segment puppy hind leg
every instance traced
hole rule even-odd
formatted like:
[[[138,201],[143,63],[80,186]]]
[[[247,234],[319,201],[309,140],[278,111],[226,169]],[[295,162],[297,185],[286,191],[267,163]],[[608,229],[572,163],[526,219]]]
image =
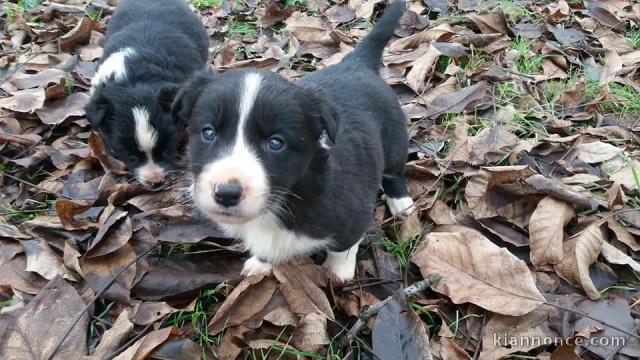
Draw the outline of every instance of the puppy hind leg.
[[[354,278],[356,266],[356,257],[359,245],[363,239],[362,237],[358,242],[345,251],[341,252],[327,251],[327,257],[322,266],[328,269],[335,279],[344,283]]]
[[[399,175],[395,176],[385,176],[382,181],[382,186],[386,196],[386,201],[392,215],[397,216],[407,216],[415,210],[414,202],[408,192],[405,180],[404,175]]]

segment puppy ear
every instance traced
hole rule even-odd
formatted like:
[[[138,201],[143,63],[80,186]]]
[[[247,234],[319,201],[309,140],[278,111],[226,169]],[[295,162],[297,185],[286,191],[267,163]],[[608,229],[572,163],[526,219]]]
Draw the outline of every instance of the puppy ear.
[[[334,108],[330,105],[329,101],[323,93],[319,90],[314,90],[311,98],[313,102],[314,111],[317,115],[322,126],[322,133],[319,140],[321,146],[325,148],[329,148],[335,144],[336,136],[338,132],[338,118]]]
[[[112,111],[112,104],[110,100],[105,97],[95,93],[93,97],[90,101],[85,108],[86,117],[91,126],[95,131],[101,128],[105,119]]]
[[[207,65],[207,67],[197,72],[185,83],[181,86],[174,98],[171,112],[175,122],[178,123],[187,124],[190,117],[191,117],[193,108],[202,91],[210,81],[214,78],[215,74],[211,66]]]
[[[161,86],[158,97],[158,101],[163,111],[168,112],[172,111],[172,105],[173,103],[179,88],[177,85],[171,84]]]

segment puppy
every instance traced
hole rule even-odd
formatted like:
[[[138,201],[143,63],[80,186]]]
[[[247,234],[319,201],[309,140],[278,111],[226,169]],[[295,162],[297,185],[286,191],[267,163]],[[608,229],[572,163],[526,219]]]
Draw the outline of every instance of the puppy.
[[[178,136],[183,127],[171,117],[171,106],[179,85],[185,81],[194,73],[207,65],[209,41],[205,28],[200,20],[182,0],[121,0],[109,22],[105,39],[104,54],[98,69],[92,80],[91,99],[86,108],[86,116],[93,129],[97,131],[111,154],[126,164],[138,180],[145,186],[155,186],[161,183],[168,170],[172,168],[178,143]]]
[[[244,265],[243,274],[248,275],[266,273],[276,264],[297,255],[328,249],[328,256],[324,264],[339,281],[347,281],[354,277],[357,248],[365,233],[372,228],[376,196],[381,183],[386,194],[388,205],[394,216],[413,211],[413,202],[406,189],[404,171],[408,148],[408,134],[403,113],[393,91],[378,75],[380,57],[403,11],[403,3],[393,3],[371,32],[341,63],[305,76],[294,85],[274,72],[255,70],[235,70],[214,76],[206,71],[195,76],[177,96],[174,111],[178,117],[188,120],[190,129],[189,156],[195,179],[192,195],[198,210],[218,224],[228,235],[242,240],[252,256]]]

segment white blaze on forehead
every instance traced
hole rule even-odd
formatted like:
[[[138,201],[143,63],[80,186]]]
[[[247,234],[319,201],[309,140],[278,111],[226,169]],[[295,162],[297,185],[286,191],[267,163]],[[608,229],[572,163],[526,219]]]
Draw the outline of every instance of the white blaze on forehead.
[[[152,152],[157,142],[157,132],[150,122],[150,115],[147,109],[143,107],[132,107],[132,112],[135,124],[134,133],[139,150],[145,153],[146,157],[145,164],[135,170],[137,178],[144,184],[147,183],[157,183],[163,180],[164,176],[164,169],[154,162],[152,156]]]
[[[131,48],[128,47],[111,54],[108,58],[103,61],[98,70],[92,79],[91,84],[91,93],[93,93],[96,87],[104,82],[112,76],[113,76],[115,81],[121,81],[126,79],[127,75],[125,61],[126,58],[135,54],[135,51]]]
[[[236,136],[236,141],[235,148],[246,144],[243,135],[246,121],[253,107],[253,105],[258,94],[262,78],[258,73],[249,73],[245,76],[239,109],[238,130]]]
[[[155,128],[151,124],[150,119],[150,115],[147,109],[143,107],[134,107],[132,110],[133,116],[135,123],[135,136],[139,149],[143,152],[150,154],[155,146],[157,141],[157,133]]]

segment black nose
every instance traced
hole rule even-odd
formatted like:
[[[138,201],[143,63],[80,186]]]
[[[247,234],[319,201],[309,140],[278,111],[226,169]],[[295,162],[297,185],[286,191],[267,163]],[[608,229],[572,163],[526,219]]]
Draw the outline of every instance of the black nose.
[[[235,183],[229,183],[225,184],[219,184],[216,188],[214,194],[215,201],[221,205],[225,207],[229,207],[237,205],[240,201],[242,194],[242,188],[239,184]]]

